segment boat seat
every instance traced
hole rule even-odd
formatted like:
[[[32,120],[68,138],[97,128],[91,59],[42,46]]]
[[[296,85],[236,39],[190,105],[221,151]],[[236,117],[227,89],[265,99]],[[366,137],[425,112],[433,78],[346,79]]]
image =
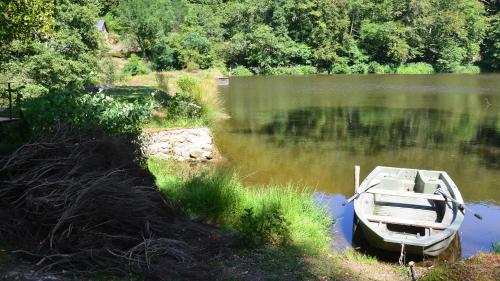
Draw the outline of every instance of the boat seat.
[[[366,217],[369,221],[373,222],[377,222],[389,224],[393,224],[411,226],[429,228],[439,230],[443,230],[449,227],[446,225],[442,223],[427,221],[408,219],[385,216],[371,215],[366,215]]]
[[[445,200],[444,196],[440,195],[424,193],[411,192],[399,191],[391,190],[376,188],[372,188],[365,191],[368,193],[375,194],[379,194],[392,196],[407,197],[426,199],[430,200],[439,201],[445,201]]]

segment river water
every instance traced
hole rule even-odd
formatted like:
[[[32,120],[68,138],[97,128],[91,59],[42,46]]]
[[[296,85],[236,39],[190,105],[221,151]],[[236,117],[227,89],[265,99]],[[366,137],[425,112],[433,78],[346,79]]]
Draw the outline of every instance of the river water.
[[[500,241],[500,74],[465,75],[441,74],[437,75],[356,75],[253,77],[231,78],[229,86],[220,87],[226,113],[232,118],[219,122],[215,134],[216,143],[229,164],[238,170],[248,184],[294,184],[314,189],[319,202],[327,206],[336,220],[335,239],[338,248],[343,248],[351,243],[352,208],[341,208],[340,203],[353,193],[353,165],[360,165],[362,179],[378,165],[447,171],[459,187],[466,203],[485,218],[482,222],[467,214],[460,235],[461,256],[467,257],[481,251],[489,251],[493,242]]]

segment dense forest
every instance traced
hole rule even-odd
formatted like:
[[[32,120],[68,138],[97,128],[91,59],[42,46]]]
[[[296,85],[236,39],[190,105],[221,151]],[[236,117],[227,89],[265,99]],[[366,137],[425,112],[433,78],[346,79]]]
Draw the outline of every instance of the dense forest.
[[[108,51],[95,26],[97,19],[105,19],[110,32],[132,52],[146,60],[154,70],[189,69],[208,68],[231,69],[234,74],[282,74],[291,71],[306,73],[326,72],[331,73],[403,73],[409,67],[418,72],[467,72],[492,71],[500,69],[500,0],[376,0],[300,0],[245,0],[233,1],[211,0],[121,0],[106,1],[98,0],[37,0],[33,1],[0,1],[0,12],[4,23],[0,26],[1,60],[0,72],[9,77],[15,76],[38,81],[42,91],[75,89],[90,84],[98,78],[97,73],[106,73],[108,55],[122,56],[131,54],[114,54]]]
[[[259,0],[223,1],[217,0],[191,1],[123,0],[107,5],[100,13],[108,19],[111,29],[124,36],[132,36],[132,41],[153,62],[156,69],[182,68],[194,65],[203,68],[214,66],[243,66],[257,73],[273,73],[278,67],[301,66],[313,66],[321,71],[344,73],[389,72],[388,66],[398,66],[403,64],[423,62],[432,65],[438,72],[460,72],[461,68],[475,63],[489,70],[499,68],[499,38],[500,28],[498,10],[500,1],[488,1],[466,0],[455,1],[445,0],[427,0],[423,1],[399,0],[370,1],[364,0],[309,0],[305,1],[289,0],[272,1]]]

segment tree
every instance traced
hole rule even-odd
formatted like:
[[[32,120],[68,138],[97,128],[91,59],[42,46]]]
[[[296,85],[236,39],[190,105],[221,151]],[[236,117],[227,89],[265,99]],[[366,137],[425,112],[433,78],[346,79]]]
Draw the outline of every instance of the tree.
[[[29,89],[36,88],[36,93],[54,93],[79,91],[89,85],[94,84],[97,76],[98,62],[100,55],[99,51],[101,39],[100,34],[95,26],[99,10],[97,1],[91,0],[55,0],[51,12],[54,21],[51,25],[51,33],[47,33],[47,36],[37,36],[38,32],[34,32],[34,36],[26,36],[14,38],[6,43],[3,55],[8,58],[4,71],[8,72],[10,77],[19,80],[27,80],[31,81]]]
[[[491,18],[490,25],[487,37],[484,44],[484,64],[492,70],[500,70],[500,14],[497,14]]]
[[[53,1],[45,0],[33,0],[29,1],[17,0],[6,1],[2,0],[0,3],[0,18],[2,23],[0,25],[0,42],[3,45],[12,40],[46,39],[53,31],[54,21],[53,15],[54,11],[54,5]]]
[[[154,47],[155,40],[164,36],[169,32],[178,28],[185,13],[186,6],[182,0],[122,0],[118,7],[118,13],[122,24],[128,33],[132,34],[134,38],[144,55],[150,58]]]

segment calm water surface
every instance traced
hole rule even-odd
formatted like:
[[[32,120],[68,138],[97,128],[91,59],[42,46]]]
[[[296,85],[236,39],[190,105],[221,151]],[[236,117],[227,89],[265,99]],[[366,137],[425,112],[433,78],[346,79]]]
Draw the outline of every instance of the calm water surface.
[[[464,258],[480,251],[489,251],[492,243],[500,240],[500,74],[486,75],[353,75],[290,77],[263,77],[231,78],[229,86],[220,88],[227,112],[231,118],[218,124],[216,142],[229,164],[239,170],[248,184],[291,183],[315,188],[319,201],[328,206],[338,222],[335,237],[340,248],[351,243],[352,208],[341,208],[340,203],[353,192],[353,165],[360,164],[362,179],[376,166],[381,165],[447,171],[459,187],[466,202],[486,218],[481,222],[468,215],[461,230],[461,251]]]

